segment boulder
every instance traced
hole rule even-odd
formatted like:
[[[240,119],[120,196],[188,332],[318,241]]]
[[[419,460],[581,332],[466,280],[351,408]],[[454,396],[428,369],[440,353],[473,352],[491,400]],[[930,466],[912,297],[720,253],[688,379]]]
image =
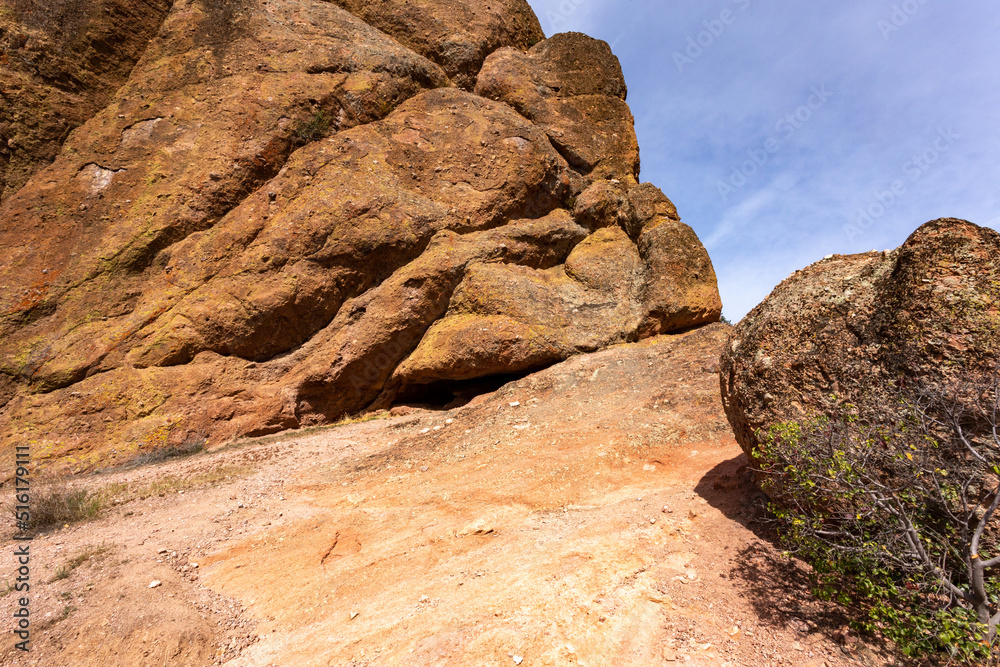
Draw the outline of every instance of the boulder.
[[[436,235],[423,253],[385,281],[345,307],[334,321],[299,353],[291,355],[290,361],[298,361],[280,381],[295,388],[298,414],[310,415],[303,423],[308,424],[334,418],[369,404],[377,398],[393,371],[422,340],[431,325],[447,311],[454,292],[470,266],[477,262],[487,262],[493,266],[545,267],[560,263],[585,234],[564,211],[557,211],[541,219],[516,221],[496,229],[461,235],[446,230]]]
[[[945,383],[964,371],[990,371],[997,363],[1000,347],[1000,233],[957,219],[937,219],[918,228],[898,250],[844,256],[834,255],[791,275],[735,327],[720,359],[720,383],[724,408],[742,449],[750,455],[758,444],[758,430],[810,416],[893,411],[892,389],[911,380]]]
[[[636,220],[627,189],[619,182],[615,183],[600,179],[586,187],[573,201],[573,215],[579,223],[591,230],[616,225],[627,231],[633,239],[637,236],[631,233],[635,226]]]
[[[414,351],[394,372],[392,390],[443,380],[467,380],[486,376],[511,374],[540,368],[582,352],[591,352],[612,344],[637,340],[636,333],[641,316],[640,303],[636,298],[642,267],[637,248],[618,227],[600,229],[577,244],[559,266],[541,269],[506,263],[473,263],[457,288],[445,316],[433,325]]]
[[[404,45],[440,65],[457,86],[470,91],[475,87],[477,74],[487,56],[502,47],[525,50],[545,38],[537,18],[525,0],[496,0],[485,7],[479,3],[454,0],[332,0],[336,4],[351,12],[369,24],[390,35]]]

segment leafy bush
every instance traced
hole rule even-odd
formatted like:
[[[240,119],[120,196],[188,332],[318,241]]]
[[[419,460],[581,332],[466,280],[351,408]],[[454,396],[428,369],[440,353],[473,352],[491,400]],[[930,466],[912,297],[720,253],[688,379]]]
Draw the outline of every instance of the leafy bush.
[[[761,444],[754,453],[762,474],[762,489],[774,499],[771,508],[778,520],[780,532],[788,546],[814,566],[818,595],[853,606],[860,612],[857,627],[892,638],[906,656],[941,657],[971,663],[997,656],[998,582],[991,572],[1000,562],[996,513],[1000,499],[1000,371],[987,376],[967,376],[946,386],[917,386],[894,395],[881,414],[865,415],[849,406],[840,414],[781,424],[757,435]]]

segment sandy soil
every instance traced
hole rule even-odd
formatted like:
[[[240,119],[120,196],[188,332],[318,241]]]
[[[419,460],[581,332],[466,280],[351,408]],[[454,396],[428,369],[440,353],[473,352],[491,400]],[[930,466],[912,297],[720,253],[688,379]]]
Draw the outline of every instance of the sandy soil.
[[[143,468],[84,476],[72,482],[134,498],[106,510],[98,519],[48,532],[32,540],[32,651],[17,652],[6,629],[0,658],[5,665],[227,665],[247,667],[401,665],[757,665],[836,666],[893,664],[885,653],[844,631],[844,618],[809,596],[803,567],[782,556],[758,521],[760,509],[718,399],[717,355],[728,328],[717,324],[682,336],[663,337],[572,359],[451,410],[394,410],[397,416],[306,433],[281,435]],[[9,625],[17,594],[0,596],[0,615]],[[12,573],[14,543],[6,533],[1,566]]]

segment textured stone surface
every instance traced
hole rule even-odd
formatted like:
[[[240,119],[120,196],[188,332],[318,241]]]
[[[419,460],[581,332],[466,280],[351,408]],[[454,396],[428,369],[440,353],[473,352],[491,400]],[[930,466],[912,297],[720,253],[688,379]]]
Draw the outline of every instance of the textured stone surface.
[[[707,253],[689,226],[677,220],[664,218],[644,228],[638,240],[638,250],[647,272],[641,295],[642,308],[646,314],[641,328],[644,336],[666,333],[718,321],[721,315],[722,304],[718,293],[714,269]]]
[[[619,183],[601,180],[591,184],[575,198],[573,210],[574,216],[580,224],[592,230],[610,226],[617,225],[628,232],[634,238],[638,235],[634,232],[637,225],[637,219],[625,187]]]
[[[859,411],[893,409],[883,403],[886,388],[895,387],[903,378],[945,381],[961,370],[988,370],[997,362],[1000,344],[1000,234],[965,221],[943,218],[921,226],[895,251],[831,257],[792,274],[736,326],[720,361],[720,380],[724,406],[741,447],[749,454],[757,444],[755,430],[809,415],[832,414],[850,406]]]
[[[98,112],[125,81],[171,7],[171,0],[57,0],[42,3],[37,0],[0,0],[0,202],[16,192],[33,174],[54,160],[70,131]]]
[[[301,151],[270,184],[231,213],[211,232],[179,245],[164,270],[177,284],[189,277],[178,305],[133,338],[146,343],[129,358],[138,366],[183,364],[205,349],[263,360],[301,344],[331,320],[346,299],[359,295],[420,254],[435,232],[444,229],[467,233],[556,208],[566,184],[565,169],[540,132],[505,107],[454,89],[444,89],[413,99],[383,123],[357,128]],[[205,266],[204,257],[225,257],[225,264]]]
[[[0,428],[6,452],[14,441],[35,441],[35,456],[63,460],[80,469],[128,457],[138,449],[263,433],[327,422],[433,384],[525,372],[583,352],[714,321],[707,293],[719,298],[707,253],[661,192],[650,184],[636,185],[639,161],[619,67],[606,44],[578,35],[558,36],[520,52],[542,37],[526,4],[422,3],[333,4],[314,0],[215,2],[177,0],[123,86],[65,142],[54,162],[2,203],[0,231]],[[528,77],[546,89],[539,110],[575,119],[561,135],[553,120],[452,85],[471,87],[480,62],[499,47],[501,59],[522,57]],[[422,20],[384,23],[393,12]],[[437,48],[453,37],[470,49]],[[582,167],[575,154],[591,154],[593,165]],[[571,151],[559,136],[579,137]]]
[[[502,47],[526,49],[543,40],[544,34],[535,15],[525,0],[492,0],[488,5],[460,0],[332,0],[337,4],[393,37],[406,46],[440,65],[457,86],[471,91],[482,63],[489,54]]]
[[[545,130],[552,142],[572,167],[592,180],[620,179],[630,186],[638,183],[639,154],[632,116],[625,101],[626,89],[619,62],[606,43],[579,33],[563,33],[537,44],[526,53],[511,49],[500,49],[487,59],[477,81],[476,92],[489,98],[504,101]]]
[[[225,273],[243,246],[261,233],[268,206],[280,208],[286,199],[272,201],[261,186],[277,174],[300,143],[385,116],[401,101],[428,86],[446,84],[441,69],[328,3],[295,0],[277,5],[252,5],[226,23],[230,8],[206,15],[200,4],[178,2],[132,78],[108,107],[75,132],[54,164],[3,205],[4,226],[0,231],[0,335],[0,370],[31,379],[41,389],[64,386],[114,360],[146,337],[143,333],[208,277]],[[211,313],[223,331],[234,321],[224,307]],[[199,30],[226,30],[218,42],[199,42]],[[241,333],[265,355],[271,351],[247,329]],[[193,235],[196,257],[186,256],[182,242]],[[223,224],[216,224],[243,201],[244,206]],[[246,283],[244,290],[266,290],[266,285]],[[252,303],[239,320],[255,316]],[[220,344],[203,348],[228,352]],[[295,49],[308,41],[311,49]]]
[[[283,381],[297,387],[297,403],[300,413],[336,417],[373,401],[394,369],[417,344],[432,323],[445,313],[455,289],[472,262],[490,260],[493,266],[521,265],[525,267],[546,267],[562,261],[573,247],[585,234],[565,212],[559,211],[543,219],[518,221],[497,229],[463,235],[445,231],[436,236],[422,255],[343,310],[329,327],[311,343],[308,352]]]
[[[635,297],[642,267],[636,247],[619,228],[603,228],[576,245],[562,265],[545,270],[503,263],[473,264],[456,291],[445,317],[435,324],[410,357],[396,370],[393,380],[399,385],[423,384],[446,379],[466,380],[485,376],[521,372],[541,367],[581,352],[590,352],[611,344],[634,340],[641,314]]]

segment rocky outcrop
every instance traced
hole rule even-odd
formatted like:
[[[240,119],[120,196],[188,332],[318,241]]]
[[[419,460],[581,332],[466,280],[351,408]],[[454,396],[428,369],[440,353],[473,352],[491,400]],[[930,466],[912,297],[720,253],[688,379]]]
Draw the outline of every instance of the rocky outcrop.
[[[563,33],[535,45],[526,53],[508,48],[499,50],[487,59],[477,80],[476,92],[481,95],[506,102],[545,131],[552,143],[569,164],[592,179],[619,179],[628,187],[637,183],[639,171],[639,152],[631,114],[625,100],[627,91],[620,65],[607,44],[578,33]]]
[[[250,6],[227,22],[232,7],[178,3],[128,83],[109,106],[73,134],[54,164],[4,204],[0,246],[0,332],[4,340],[0,371],[30,379],[37,390],[64,386],[116,365],[153,330],[181,316],[200,319],[187,325],[207,339],[201,349],[245,354],[246,348],[226,349],[232,339],[203,329],[229,330],[255,347],[253,317],[272,313],[254,308],[254,296],[220,293],[207,301],[213,325],[204,325],[206,314],[191,311],[198,287],[212,277],[219,286],[234,273],[259,274],[244,253],[267,245],[288,220],[282,213],[288,201],[305,209],[297,194],[309,185],[316,162],[291,171],[298,189],[281,193],[261,187],[277,176],[296,147],[327,135],[378,120],[421,90],[446,85],[447,79],[438,67],[329,3],[304,1]],[[173,350],[133,355],[139,365],[186,362],[198,349],[178,343]],[[304,257],[323,246],[308,229],[297,228],[275,242],[296,246]],[[272,267],[285,268],[287,257],[264,248],[260,253]],[[262,300],[269,286],[264,280],[243,283]],[[206,44],[198,35],[216,29],[229,31]],[[312,323],[311,303],[300,296],[297,305]],[[280,342],[262,346],[259,355],[275,355]],[[242,313],[230,314],[238,295],[246,297]],[[372,190],[389,190],[373,179]]]
[[[54,160],[68,134],[105,106],[115,92],[126,80],[170,9],[171,0],[57,0],[43,3],[36,0],[0,0],[0,201],[13,194],[36,172]]]
[[[410,357],[395,372],[389,392],[405,386],[449,379],[467,379],[533,370],[576,354],[661,333],[676,332],[720,320],[721,305],[711,262],[691,228],[681,223],[668,199],[648,183],[633,189],[637,203],[645,196],[655,197],[661,209],[625,204],[607,218],[614,221],[624,209],[630,216],[622,226],[639,230],[636,244],[621,226],[600,226],[573,249],[563,264],[543,271],[510,264],[484,264],[471,267],[458,287],[446,315],[433,326]],[[577,219],[587,225],[595,216],[577,213]],[[584,195],[606,183],[601,182],[585,191]]]
[[[354,14],[369,24],[390,35],[404,45],[440,65],[456,85],[467,90],[472,90],[483,62],[489,54],[502,47],[524,50],[545,39],[537,18],[525,0],[493,0],[488,6],[456,0],[331,0],[336,4]]]
[[[394,373],[393,382],[400,385],[427,384],[439,380],[462,380],[534,370],[578,353],[596,350],[611,344],[635,340],[641,312],[636,295],[642,267],[637,249],[620,228],[602,228],[579,242],[560,265],[544,270],[511,263],[479,263],[470,267],[453,295],[446,315],[432,326],[411,355]]]
[[[62,457],[80,468],[146,448],[193,439],[222,440],[329,421],[429,384],[526,371],[608,345],[717,321],[721,308],[711,262],[694,233],[655,186],[637,183],[638,154],[619,66],[605,44],[575,33],[537,42],[537,22],[521,1],[492,6],[451,2],[335,4],[313,0],[215,2],[177,0],[128,78],[106,106],[70,135],[54,162],[3,203],[0,220],[0,422],[5,443],[35,441],[37,457]],[[520,61],[524,76],[547,87],[526,106],[502,92],[481,96],[453,85],[517,80],[497,63]],[[414,11],[421,21],[388,20]]]
[[[942,218],[923,225],[897,250],[827,258],[791,275],[736,326],[720,360],[720,383],[725,410],[742,448],[750,455],[758,443],[757,430],[812,415],[893,410],[885,401],[899,382],[914,379],[933,382],[946,381],[963,371],[989,371],[1000,355],[1000,234],[965,221]]]

